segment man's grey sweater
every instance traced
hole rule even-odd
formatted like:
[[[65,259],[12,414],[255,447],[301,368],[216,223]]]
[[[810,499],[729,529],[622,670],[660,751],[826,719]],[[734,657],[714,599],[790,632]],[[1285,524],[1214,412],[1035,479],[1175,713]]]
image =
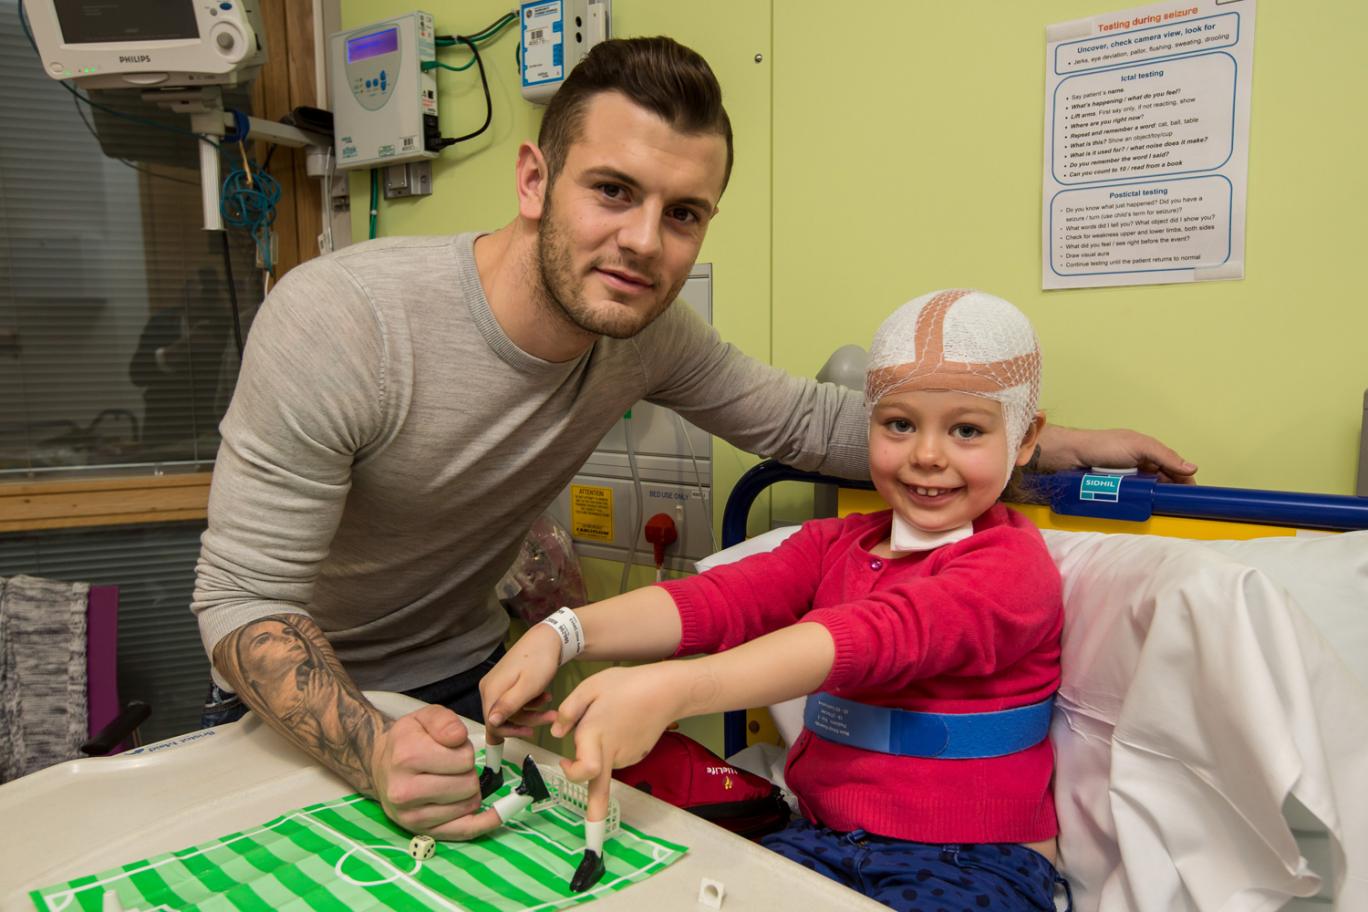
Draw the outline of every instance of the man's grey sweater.
[[[507,337],[489,309],[475,266],[472,235],[389,239],[364,243],[297,267],[281,281],[255,319],[233,401],[224,419],[193,603],[207,652],[231,630],[262,616],[307,613],[326,634],[344,666],[363,689],[406,690],[469,669],[491,653],[504,636],[508,619],[492,594],[533,520],[548,507],[614,423],[640,398],[674,409],[690,421],[744,449],[804,468],[851,477],[865,475],[866,420],[860,395],[772,369],[727,345],[686,306],[674,306],[631,340],[600,338],[589,351],[571,362],[551,363],[527,354]]]

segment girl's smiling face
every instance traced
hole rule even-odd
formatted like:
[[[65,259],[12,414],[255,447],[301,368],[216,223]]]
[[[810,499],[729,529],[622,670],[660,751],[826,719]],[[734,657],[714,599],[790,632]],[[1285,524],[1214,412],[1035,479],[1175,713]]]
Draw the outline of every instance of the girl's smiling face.
[[[908,523],[928,533],[955,529],[973,521],[997,502],[1009,479],[1007,427],[1002,405],[997,401],[967,393],[945,390],[911,390],[888,394],[877,401],[871,414],[869,433],[869,457],[872,482],[887,503]],[[1024,465],[1032,456],[1041,421],[1035,420],[1017,452],[1015,465]]]

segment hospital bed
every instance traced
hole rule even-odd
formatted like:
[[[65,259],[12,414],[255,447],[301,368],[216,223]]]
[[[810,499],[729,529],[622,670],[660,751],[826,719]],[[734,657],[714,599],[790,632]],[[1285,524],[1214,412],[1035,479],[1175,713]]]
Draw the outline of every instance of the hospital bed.
[[[1055,797],[1061,823],[1061,867],[1072,883],[1079,912],[1146,912],[1275,910],[1359,912],[1368,908],[1368,625],[1368,530],[1368,502],[1367,498],[1160,484],[1151,477],[1090,471],[1043,478],[1039,492],[1050,505],[1013,505],[1039,525],[1064,579],[1065,615],[1062,682],[1050,731],[1057,758]],[[789,480],[838,487],[837,513],[866,512],[885,508],[868,483],[842,481],[766,461],[743,476],[728,499],[723,524],[725,551],[699,563],[701,570],[775,545],[793,529],[779,528],[744,541],[751,503],[771,485]],[[802,725],[802,699],[775,707],[727,714],[726,755],[792,742]],[[783,771],[779,753],[767,748],[772,775]]]

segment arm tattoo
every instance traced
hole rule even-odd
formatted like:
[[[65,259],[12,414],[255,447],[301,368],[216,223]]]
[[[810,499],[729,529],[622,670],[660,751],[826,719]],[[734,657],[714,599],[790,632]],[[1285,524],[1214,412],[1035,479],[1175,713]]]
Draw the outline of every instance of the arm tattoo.
[[[321,629],[306,615],[282,614],[255,620],[231,632],[216,644],[213,657],[215,667],[231,684],[239,696],[271,726],[366,795],[375,796],[371,764],[376,738],[391,725],[363,695],[342,667]]]

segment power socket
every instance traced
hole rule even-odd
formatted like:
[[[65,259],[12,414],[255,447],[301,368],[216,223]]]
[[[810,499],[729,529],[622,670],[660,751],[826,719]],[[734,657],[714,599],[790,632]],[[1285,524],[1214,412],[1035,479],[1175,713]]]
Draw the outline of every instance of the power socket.
[[[431,161],[414,161],[385,167],[383,171],[383,194],[385,199],[391,199],[415,196],[425,196],[433,194]]]
[[[642,490],[645,495],[642,510],[642,517],[648,518],[658,513],[669,515],[675,524],[678,539],[666,548],[667,567],[673,561],[696,559],[708,555],[706,526],[702,525],[706,511],[696,489],[678,485],[643,482]],[[644,529],[637,531],[638,539],[637,546],[647,555],[651,554],[651,545],[646,541]],[[703,534],[700,542],[698,534],[700,530]]]

